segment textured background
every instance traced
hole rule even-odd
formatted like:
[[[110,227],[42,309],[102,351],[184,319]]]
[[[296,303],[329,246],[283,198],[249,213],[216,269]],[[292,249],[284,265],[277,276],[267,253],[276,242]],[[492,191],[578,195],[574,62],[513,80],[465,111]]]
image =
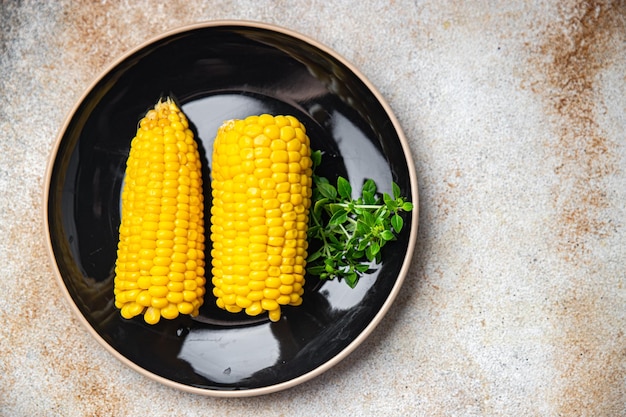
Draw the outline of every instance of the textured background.
[[[0,0],[0,235],[0,416],[252,415],[263,416],[317,415],[480,416],[626,416],[626,1],[365,1],[240,2],[214,1],[20,1]],[[418,247],[403,291],[385,319],[361,347],[328,373],[288,391],[249,399],[211,399],[171,390],[126,368],[102,348],[77,321],[60,293],[45,247],[42,200],[46,162],[66,115],[93,79],[121,54],[167,29],[211,19],[246,19],[278,24],[314,38],[332,48],[356,65],[386,97],[409,139],[420,182],[421,215]]]

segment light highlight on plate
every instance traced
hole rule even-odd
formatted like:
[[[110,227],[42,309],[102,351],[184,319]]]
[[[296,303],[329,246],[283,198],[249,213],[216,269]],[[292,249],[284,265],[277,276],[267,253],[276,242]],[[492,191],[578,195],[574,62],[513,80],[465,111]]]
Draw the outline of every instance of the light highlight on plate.
[[[213,380],[218,383],[236,383],[250,377],[255,373],[276,364],[280,354],[279,345],[269,328],[270,323],[265,323],[260,325],[244,327],[238,329],[209,331],[201,329],[191,330],[185,339],[178,357],[188,362],[197,373]],[[245,339],[254,340],[254,345],[239,343],[245,333]]]

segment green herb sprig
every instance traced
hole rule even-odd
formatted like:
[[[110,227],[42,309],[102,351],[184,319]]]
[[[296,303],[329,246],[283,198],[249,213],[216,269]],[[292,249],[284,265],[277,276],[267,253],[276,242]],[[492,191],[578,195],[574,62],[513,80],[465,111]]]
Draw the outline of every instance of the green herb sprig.
[[[311,219],[308,231],[308,237],[317,241],[319,245],[307,258],[307,272],[323,279],[340,279],[352,288],[356,286],[362,274],[381,262],[381,250],[387,242],[394,240],[404,227],[404,220],[401,213],[411,211],[414,205],[402,196],[400,188],[396,183],[392,183],[392,195],[378,193],[376,183],[371,179],[367,179],[362,186],[360,198],[352,199],[352,187],[348,180],[339,176],[335,187],[327,178],[313,174],[313,182]],[[314,169],[320,165],[322,156],[321,151],[314,151],[312,155]]]

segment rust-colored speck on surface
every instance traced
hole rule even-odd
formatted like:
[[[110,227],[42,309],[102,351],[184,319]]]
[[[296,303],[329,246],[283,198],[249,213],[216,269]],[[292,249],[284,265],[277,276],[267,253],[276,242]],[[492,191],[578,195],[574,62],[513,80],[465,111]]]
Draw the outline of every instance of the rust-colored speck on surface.
[[[602,178],[618,170],[613,150],[616,146],[606,136],[596,120],[597,105],[601,98],[595,85],[596,77],[600,71],[611,65],[613,50],[624,37],[626,5],[624,1],[594,1],[570,2],[560,3],[560,14],[563,18],[547,26],[543,35],[544,41],[539,50],[537,65],[542,80],[534,89],[545,96],[549,113],[555,118],[557,136],[552,143],[552,149],[561,163],[554,169],[560,180],[554,194],[555,204],[561,218],[558,227],[560,251],[566,259],[580,261],[588,253],[585,243],[588,238],[603,237],[610,231],[601,211],[607,207],[606,196],[601,187]]]
[[[613,277],[604,276],[602,262],[594,257],[594,252],[614,231],[617,226],[606,214],[611,203],[607,186],[610,176],[619,172],[618,145],[600,125],[598,110],[606,106],[599,83],[602,73],[624,58],[626,40],[626,1],[565,1],[558,4],[558,19],[551,21],[543,28],[538,48],[532,50],[531,67],[535,81],[531,88],[545,104],[547,115],[555,133],[546,149],[556,162],[554,170],[557,180],[553,190],[555,219],[552,232],[558,252],[567,271],[575,272],[560,284],[553,307],[555,328],[560,329],[553,341],[555,352],[554,366],[560,375],[561,384],[553,398],[558,415],[623,415],[626,410],[626,393],[623,386],[626,376],[626,342],[623,332],[616,332],[613,324],[605,322],[617,302],[611,294]]]

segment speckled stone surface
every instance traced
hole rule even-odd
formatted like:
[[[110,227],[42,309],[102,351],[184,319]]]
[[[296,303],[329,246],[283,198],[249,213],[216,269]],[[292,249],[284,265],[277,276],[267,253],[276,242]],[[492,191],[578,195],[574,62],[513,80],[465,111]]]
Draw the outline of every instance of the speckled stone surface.
[[[324,2],[212,1],[106,1],[0,2],[0,194],[0,323],[0,416],[295,416],[329,415],[344,416],[626,416],[626,2],[622,1],[357,1]],[[163,32],[182,25],[216,19],[247,19],[276,24],[303,33],[332,48],[356,65],[385,96],[409,138],[420,182],[420,226],[418,246],[402,293],[379,328],[354,353],[324,375],[290,390],[266,396],[243,399],[215,399],[183,393],[158,384],[127,368],[100,346],[78,322],[61,294],[45,249],[42,198],[47,160],[66,115],[94,78],[125,51]]]

